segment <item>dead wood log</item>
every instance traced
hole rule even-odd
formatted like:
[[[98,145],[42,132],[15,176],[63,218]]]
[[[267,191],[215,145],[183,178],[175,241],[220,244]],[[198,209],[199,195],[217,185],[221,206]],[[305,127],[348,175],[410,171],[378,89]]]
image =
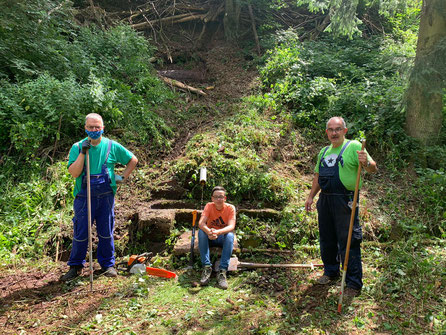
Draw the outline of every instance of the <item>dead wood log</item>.
[[[172,86],[178,87],[179,88],[185,91],[194,93],[199,95],[206,96],[207,94],[201,90],[185,84],[173,79],[167,78],[160,75],[159,77],[166,83]]]
[[[143,22],[131,25],[131,27],[135,29],[135,30],[142,29],[150,25],[151,25],[164,22],[168,22],[173,24],[174,21],[191,15],[190,13],[185,13],[187,14],[181,14],[163,18]]]
[[[203,20],[205,16],[205,14],[194,14],[177,20],[176,20],[172,22],[172,24],[181,23],[196,20]]]

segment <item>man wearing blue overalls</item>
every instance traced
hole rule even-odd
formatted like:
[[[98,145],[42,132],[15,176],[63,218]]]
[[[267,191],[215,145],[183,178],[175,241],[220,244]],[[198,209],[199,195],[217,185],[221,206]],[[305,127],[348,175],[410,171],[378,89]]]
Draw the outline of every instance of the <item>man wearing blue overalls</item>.
[[[88,245],[88,214],[87,197],[86,152],[89,151],[90,163],[91,211],[91,221],[95,222],[98,236],[97,259],[105,276],[116,277],[117,273],[114,267],[115,262],[114,251],[114,196],[117,188],[116,183],[124,182],[135,168],[138,161],[133,154],[118,143],[102,136],[104,128],[102,117],[98,114],[92,113],[86,116],[85,130],[88,137],[74,144],[70,150],[68,166],[68,170],[72,176],[76,178],[74,190],[74,216],[73,220],[74,228],[72,248],[68,264],[70,268],[68,272],[60,278],[64,281],[70,280],[79,276],[85,263]],[[114,175],[114,166],[118,163],[126,165],[123,176]]]
[[[324,275],[317,279],[317,283],[324,285],[334,282],[339,276],[341,260],[344,261],[345,256],[352,205],[357,173],[360,163],[367,172],[372,173],[377,171],[377,165],[366,151],[361,151],[361,142],[348,140],[344,137],[348,130],[344,119],[340,117],[333,117],[327,122],[326,133],[331,145],[324,148],[319,153],[311,190],[305,204],[305,209],[311,212],[314,197],[321,191],[317,205],[320,239],[321,258],[324,264]],[[345,294],[351,296],[359,296],[362,286],[362,269],[360,247],[362,239],[362,232],[358,217],[358,210],[356,210],[346,277],[346,287]]]

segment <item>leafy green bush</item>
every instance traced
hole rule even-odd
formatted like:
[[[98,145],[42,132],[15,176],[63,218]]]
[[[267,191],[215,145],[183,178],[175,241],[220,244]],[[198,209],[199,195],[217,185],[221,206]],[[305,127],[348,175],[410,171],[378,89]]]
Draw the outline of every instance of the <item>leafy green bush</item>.
[[[172,131],[165,121],[154,112],[163,103],[169,108],[167,102],[175,96],[156,76],[149,60],[154,50],[147,42],[145,38],[127,26],[118,26],[106,31],[86,27],[80,28],[73,25],[69,6],[56,6],[52,1],[34,0],[29,2],[13,2],[0,15],[0,78],[4,78],[0,83],[0,128],[8,130],[0,134],[0,154],[21,162],[54,155],[61,148],[64,153],[71,143],[84,135],[83,129],[84,117],[87,113],[96,112],[103,116],[107,132],[119,134],[124,144],[136,141],[145,145],[151,144],[151,149],[160,149],[168,147]]]
[[[199,167],[204,166],[208,169],[208,182],[204,193],[208,196],[214,186],[221,185],[228,190],[228,201],[238,203],[244,201],[259,202],[259,205],[267,203],[273,206],[282,206],[284,202],[291,197],[293,190],[293,185],[264,163],[268,161],[268,154],[262,150],[269,145],[273,145],[278,138],[281,130],[272,123],[266,121],[258,114],[256,109],[250,109],[242,113],[238,114],[231,120],[217,125],[215,131],[197,135],[189,141],[186,150],[186,157],[178,161],[174,167],[175,172],[181,182],[191,191],[190,196],[199,199],[201,192],[198,180],[199,176]]]
[[[350,137],[355,137],[363,130],[367,135],[369,151],[377,152],[387,160],[387,165],[397,171],[399,159],[408,159],[413,144],[404,131],[404,110],[402,106],[408,60],[413,56],[413,49],[381,38],[373,38],[366,40],[350,40],[325,38],[319,41],[300,42],[294,32],[289,30],[280,34],[278,38],[278,45],[270,52],[265,65],[260,71],[266,98],[275,101],[275,109],[284,114],[289,114],[297,127],[305,128],[304,132],[313,136],[312,130],[322,131],[328,118],[339,114],[346,119]]]
[[[73,180],[67,170],[66,163],[59,163],[52,166],[48,171],[48,175],[45,179],[38,173],[28,173],[28,181],[15,184],[12,180],[4,184],[0,196],[0,258],[8,259],[14,255],[25,256],[41,255],[46,241],[57,233],[58,227],[63,224],[68,224],[71,218]]]
[[[444,169],[434,170],[428,168],[426,169],[418,169],[419,176],[414,190],[418,198],[421,199],[422,204],[419,209],[426,221],[426,229],[435,235],[439,235],[443,238],[446,238],[446,174]]]
[[[25,1],[5,0],[2,4],[2,9],[0,13],[0,78],[16,81],[34,77],[44,72],[52,73],[60,79],[69,75],[71,65],[69,60],[64,52],[69,44],[69,39],[73,37],[73,31],[71,7],[69,1],[58,4],[49,0],[29,0]]]

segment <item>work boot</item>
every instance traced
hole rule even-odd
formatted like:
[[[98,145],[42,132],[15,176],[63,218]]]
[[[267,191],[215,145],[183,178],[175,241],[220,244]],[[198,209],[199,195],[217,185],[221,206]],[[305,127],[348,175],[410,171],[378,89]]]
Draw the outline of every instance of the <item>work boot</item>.
[[[355,289],[350,287],[346,287],[344,293],[347,297],[356,297],[360,295],[361,291],[362,290]]]
[[[203,268],[202,275],[200,281],[200,285],[203,286],[204,286],[208,285],[212,272],[212,267],[210,266],[206,266]]]
[[[217,277],[218,286],[222,289],[226,290],[228,288],[227,277],[226,279],[227,270],[220,269],[222,270],[219,270]]]
[[[118,274],[117,273],[116,269],[112,266],[113,267],[102,268],[102,274],[107,277],[117,277]]]
[[[62,276],[60,277],[60,281],[64,281],[64,282],[72,280],[79,276],[82,272],[83,266],[70,266],[70,267],[69,271]]]
[[[321,285],[325,285],[330,284],[337,280],[340,277],[338,276],[331,277],[326,275],[321,275],[316,281],[317,284]]]

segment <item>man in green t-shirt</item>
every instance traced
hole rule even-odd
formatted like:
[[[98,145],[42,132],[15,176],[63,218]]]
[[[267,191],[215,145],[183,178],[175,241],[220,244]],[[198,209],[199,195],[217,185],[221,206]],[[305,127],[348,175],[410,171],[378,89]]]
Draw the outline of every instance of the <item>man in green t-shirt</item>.
[[[114,198],[117,188],[116,183],[122,183],[127,179],[136,166],[138,161],[133,154],[118,143],[102,136],[104,128],[102,117],[98,114],[92,113],[86,116],[85,130],[88,137],[74,144],[71,149],[69,155],[68,170],[75,179],[74,196],[74,216],[73,221],[74,227],[72,248],[68,264],[70,268],[68,272],[60,278],[64,281],[70,280],[79,276],[84,266],[88,245],[88,216],[87,193],[86,158],[87,149],[89,153],[90,163],[91,216],[92,225],[95,221],[98,237],[97,258],[105,276],[116,277],[117,273],[115,267],[113,230],[114,232]],[[126,166],[122,176],[115,175],[114,166],[118,163]]]
[[[376,163],[365,150],[361,151],[361,142],[347,140],[345,136],[348,130],[344,119],[340,117],[333,117],[327,122],[326,133],[331,145],[324,148],[319,153],[314,176],[310,193],[305,203],[305,209],[311,212],[314,197],[321,191],[317,205],[321,255],[324,266],[324,275],[317,279],[318,284],[329,284],[339,277],[340,264],[344,262],[349,226],[357,173],[360,163],[367,172],[372,173],[377,171]],[[362,240],[362,232],[358,217],[358,211],[356,209],[346,279],[347,287],[345,293],[352,296],[358,295],[362,287],[362,269],[360,249],[360,244]]]

